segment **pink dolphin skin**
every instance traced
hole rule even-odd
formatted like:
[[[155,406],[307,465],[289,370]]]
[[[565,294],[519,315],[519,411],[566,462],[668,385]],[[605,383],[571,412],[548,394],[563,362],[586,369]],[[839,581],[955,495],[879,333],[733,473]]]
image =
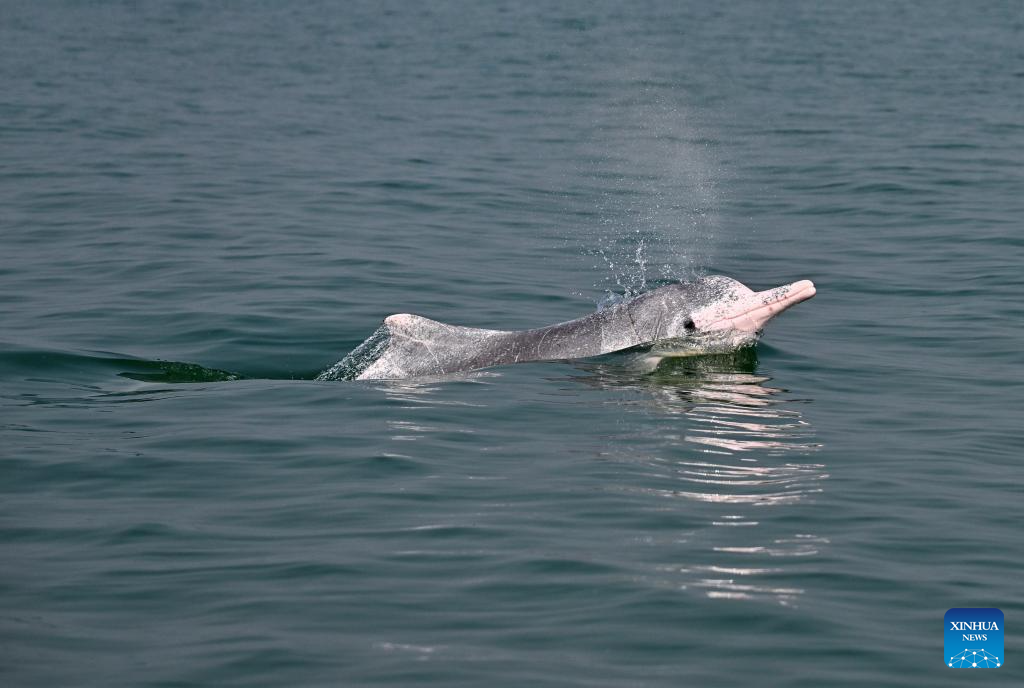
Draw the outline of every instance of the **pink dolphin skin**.
[[[809,279],[796,282],[760,292],[755,292],[736,281],[733,291],[724,298],[692,315],[692,319],[698,330],[709,331],[732,329],[741,332],[755,333],[762,329],[771,318],[794,305],[813,297],[816,292],[814,284]]]

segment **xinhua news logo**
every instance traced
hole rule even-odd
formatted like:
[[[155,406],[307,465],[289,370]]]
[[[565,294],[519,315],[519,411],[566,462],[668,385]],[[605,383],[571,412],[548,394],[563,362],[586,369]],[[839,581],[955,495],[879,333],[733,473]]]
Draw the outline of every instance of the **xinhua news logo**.
[[[1004,661],[1004,616],[1001,610],[994,608],[952,608],[945,613],[944,648],[946,666],[953,668],[1000,668]]]

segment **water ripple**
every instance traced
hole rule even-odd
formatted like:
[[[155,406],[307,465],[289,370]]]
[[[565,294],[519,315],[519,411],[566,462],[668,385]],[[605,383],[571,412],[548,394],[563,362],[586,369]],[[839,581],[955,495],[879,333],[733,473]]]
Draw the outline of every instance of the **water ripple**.
[[[647,502],[647,510],[659,514],[680,514],[693,524],[678,537],[665,540],[652,532],[651,542],[658,543],[663,556],[679,557],[687,564],[654,561],[649,572],[638,577],[655,585],[699,592],[709,599],[742,600],[765,598],[792,605],[805,591],[805,586],[785,582],[791,571],[780,560],[798,561],[817,555],[828,540],[809,533],[780,533],[780,526],[793,510],[821,497],[828,474],[826,464],[809,459],[821,449],[813,427],[800,410],[808,402],[793,399],[783,390],[772,385],[770,376],[755,373],[756,356],[749,352],[730,356],[679,360],[647,376],[632,376],[612,364],[588,367],[581,379],[589,385],[618,393],[607,401],[650,416],[640,432],[625,438],[614,436],[611,456],[634,469],[610,489]],[[643,450],[627,454],[620,448],[627,446]]]

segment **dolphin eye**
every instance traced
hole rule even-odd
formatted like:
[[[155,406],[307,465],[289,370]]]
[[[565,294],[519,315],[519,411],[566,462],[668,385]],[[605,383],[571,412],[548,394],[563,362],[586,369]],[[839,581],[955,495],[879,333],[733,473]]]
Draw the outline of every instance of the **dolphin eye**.
[[[685,330],[690,333],[695,332],[697,328],[692,318],[687,318],[683,324]]]

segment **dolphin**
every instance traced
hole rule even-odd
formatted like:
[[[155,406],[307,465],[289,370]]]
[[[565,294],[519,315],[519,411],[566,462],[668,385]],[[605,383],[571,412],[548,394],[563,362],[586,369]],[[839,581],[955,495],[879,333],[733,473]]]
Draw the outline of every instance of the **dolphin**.
[[[520,362],[581,359],[645,346],[642,364],[652,370],[663,357],[729,352],[754,343],[767,322],[777,314],[815,295],[815,286],[809,279],[758,292],[727,276],[715,275],[663,286],[619,304],[584,317],[536,329],[513,331],[481,329],[452,325],[405,313],[387,316],[381,328],[344,359],[319,375],[316,379],[400,379],[437,376]]]

